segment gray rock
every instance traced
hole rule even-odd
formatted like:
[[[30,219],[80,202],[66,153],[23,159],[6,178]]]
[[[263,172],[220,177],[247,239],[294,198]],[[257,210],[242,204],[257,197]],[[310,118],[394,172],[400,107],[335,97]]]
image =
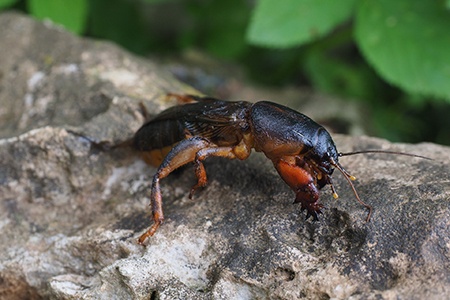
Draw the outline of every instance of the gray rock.
[[[334,177],[340,200],[333,200],[329,188],[324,188],[321,200],[327,208],[317,223],[305,219],[297,204],[292,206],[293,194],[278,176],[270,162],[262,154],[254,154],[245,162],[211,159],[206,163],[210,183],[190,201],[187,196],[194,179],[192,168],[186,168],[161,181],[166,221],[146,247],[136,245],[136,239],[149,225],[149,187],[154,168],[147,166],[128,148],[107,148],[129,138],[144,121],[141,102],[152,115],[171,105],[164,96],[167,92],[194,92],[151,62],[131,55],[111,44],[77,38],[52,25],[39,23],[18,14],[0,14],[0,44],[3,50],[0,59],[0,135],[0,229],[0,298],[17,299],[265,299],[442,299],[450,295],[450,152],[448,147],[425,143],[417,145],[392,144],[382,139],[336,135],[335,141],[341,152],[370,148],[396,150],[428,156],[434,161],[402,156],[374,154],[341,158],[341,163],[359,179],[355,184],[361,198],[375,207],[370,223],[364,223],[367,211],[355,199],[345,180],[337,171]]]

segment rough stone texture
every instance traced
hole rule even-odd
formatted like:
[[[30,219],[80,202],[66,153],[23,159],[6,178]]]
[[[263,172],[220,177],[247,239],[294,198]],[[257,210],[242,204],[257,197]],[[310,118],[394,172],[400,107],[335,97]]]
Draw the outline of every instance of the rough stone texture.
[[[144,165],[133,152],[125,148],[105,150],[105,145],[112,145],[127,139],[145,121],[140,108],[142,102],[153,115],[170,104],[163,95],[167,92],[193,92],[149,61],[137,58],[110,44],[80,39],[50,25],[38,23],[19,14],[0,14],[0,46],[3,50],[0,59],[0,194],[0,298],[15,299],[265,299],[442,299],[450,295],[450,148],[429,144],[410,145],[394,144],[376,138],[334,136],[340,151],[373,148],[396,150],[428,156],[435,160],[388,155],[362,155],[342,158],[341,163],[359,179],[355,184],[362,199],[375,207],[371,222],[365,223],[366,210],[356,202],[344,179],[336,172],[334,177],[340,200],[333,200],[329,188],[325,188],[321,200],[327,207],[319,222],[305,221],[297,205],[292,205],[293,194],[277,175],[270,162],[257,153],[244,162],[212,159],[206,163],[210,183],[191,200],[186,197],[194,180],[192,168],[187,168],[161,181],[166,222],[145,248],[136,244],[136,238],[149,224],[148,191],[154,169]]]

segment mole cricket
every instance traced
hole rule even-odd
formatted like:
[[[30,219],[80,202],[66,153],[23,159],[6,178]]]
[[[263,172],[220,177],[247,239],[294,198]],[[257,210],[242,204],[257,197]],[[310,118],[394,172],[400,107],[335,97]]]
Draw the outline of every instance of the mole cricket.
[[[332,138],[326,129],[303,114],[282,105],[267,101],[252,103],[244,101],[231,102],[208,97],[188,95],[168,94],[184,104],[169,108],[146,123],[136,132],[132,142],[134,148],[145,153],[144,159],[149,163],[158,167],[152,181],[150,197],[153,221],[153,225],[137,239],[139,244],[143,244],[147,238],[155,233],[164,220],[160,181],[176,169],[193,161],[197,180],[188,197],[192,198],[197,189],[207,184],[207,177],[203,162],[207,157],[213,156],[244,160],[250,156],[252,149],[263,153],[273,164],[281,178],[296,193],[294,203],[300,203],[302,211],[307,210],[306,218],[312,217],[316,221],[324,206],[319,201],[319,190],[328,184],[331,188],[334,198],[338,197],[332,181],[332,176],[334,169],[338,170],[348,182],[358,202],[368,209],[367,221],[371,218],[372,207],[361,200],[352,182],[356,178],[347,172],[339,162],[339,157],[363,153],[387,153],[427,158],[422,156],[400,152],[377,150],[370,150],[342,153],[338,151]]]

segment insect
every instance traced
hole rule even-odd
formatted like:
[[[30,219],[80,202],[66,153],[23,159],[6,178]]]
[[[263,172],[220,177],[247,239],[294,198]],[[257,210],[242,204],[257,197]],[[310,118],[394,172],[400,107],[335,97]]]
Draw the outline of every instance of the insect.
[[[194,163],[197,182],[190,191],[189,195],[191,199],[197,189],[207,184],[207,177],[203,162],[207,157],[214,156],[244,160],[249,157],[252,149],[264,153],[266,157],[272,161],[279,175],[296,194],[294,203],[300,203],[302,211],[307,210],[306,218],[312,217],[316,221],[324,206],[319,201],[319,190],[326,185],[330,185],[334,198],[338,197],[332,182],[333,169],[338,169],[348,182],[358,202],[368,209],[367,222],[370,218],[373,208],[361,200],[352,182],[356,178],[348,173],[339,162],[340,156],[371,152],[393,153],[421,157],[413,154],[378,150],[373,150],[345,153],[339,153],[332,138],[326,129],[305,115],[282,105],[266,101],[252,103],[243,101],[235,102],[224,101],[213,98],[188,95],[168,94],[186,104],[169,108],[141,127],[134,136],[133,145],[136,149],[145,153],[144,159],[151,164],[159,166],[153,178],[150,197],[153,220],[153,224],[137,241],[142,244],[157,231],[164,219],[160,186],[160,181],[176,169],[190,162]]]

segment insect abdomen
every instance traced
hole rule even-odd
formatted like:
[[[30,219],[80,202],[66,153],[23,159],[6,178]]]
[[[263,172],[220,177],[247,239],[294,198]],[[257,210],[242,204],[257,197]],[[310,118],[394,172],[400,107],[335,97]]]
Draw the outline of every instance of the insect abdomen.
[[[149,122],[138,130],[134,136],[133,147],[137,150],[142,152],[143,159],[148,163],[155,166],[159,165],[167,154],[173,147],[177,143],[185,138],[184,128],[178,120],[157,120]]]

